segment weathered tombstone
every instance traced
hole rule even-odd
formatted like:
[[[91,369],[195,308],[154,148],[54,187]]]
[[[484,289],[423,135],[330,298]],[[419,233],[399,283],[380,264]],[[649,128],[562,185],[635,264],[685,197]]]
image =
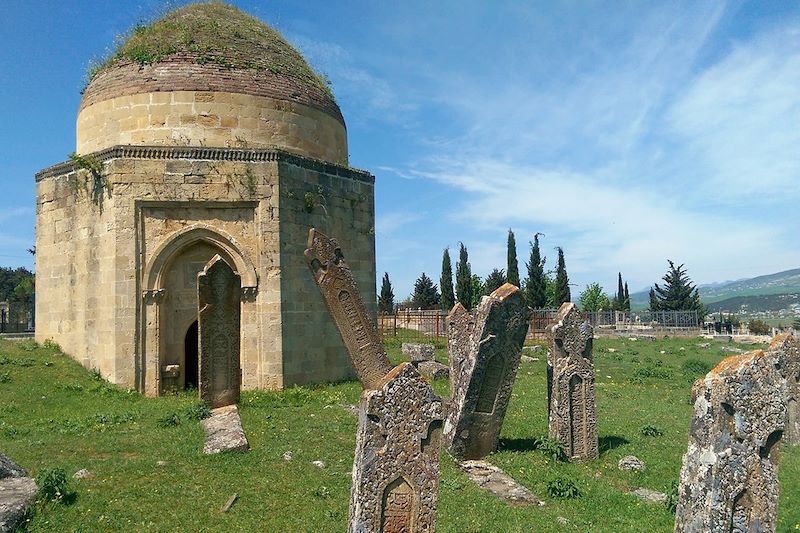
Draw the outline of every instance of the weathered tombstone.
[[[690,428],[688,449],[683,458],[675,526],[675,533],[775,532],[779,488],[777,475],[778,465],[778,449],[786,419],[785,378],[780,372],[778,361],[774,354],[755,351],[745,354],[728,357],[716,366],[704,379],[698,380],[693,389],[695,398],[693,419]]]
[[[367,312],[348,266],[337,243],[313,229],[309,232],[308,248],[305,257],[364,388],[359,407],[355,456],[353,469],[348,531],[352,533],[369,533],[434,532],[435,519],[440,471],[439,462],[443,405],[430,386],[410,363],[403,363],[392,369],[374,325]]]
[[[407,356],[412,363],[418,363],[424,361],[433,361],[435,356],[435,346],[431,344],[402,343],[401,348],[402,353],[406,358]]]
[[[560,307],[554,323],[547,327],[550,340],[550,353],[548,359],[548,389],[549,437],[560,440],[565,446],[568,457],[581,460],[598,458],[599,453],[595,388],[595,370],[592,358],[593,331],[591,325],[584,320],[574,303],[566,302]]]
[[[444,437],[451,455],[460,460],[482,458],[495,450],[517,372],[523,344],[528,330],[530,311],[523,303],[517,287],[507,283],[481,300],[474,317],[458,303],[449,314],[449,336],[448,343],[451,359],[451,381],[453,390],[450,407],[444,428]]]
[[[786,427],[784,432],[782,442],[791,445],[800,445],[800,341],[791,334],[779,334],[773,339],[768,351],[777,358],[781,373],[786,381],[787,420]]]
[[[241,375],[240,364],[240,317],[241,285],[240,278],[220,256],[216,255],[198,275],[198,300],[199,376],[199,397],[213,408],[221,407],[238,403],[240,394]]]

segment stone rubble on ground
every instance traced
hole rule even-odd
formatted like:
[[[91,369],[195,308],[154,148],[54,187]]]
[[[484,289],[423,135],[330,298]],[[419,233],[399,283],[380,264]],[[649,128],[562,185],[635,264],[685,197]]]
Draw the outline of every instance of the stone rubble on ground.
[[[624,457],[618,462],[618,466],[619,470],[624,471],[632,471],[643,472],[646,468],[645,463],[635,456],[629,455]]]
[[[422,361],[415,365],[422,376],[429,380],[449,379],[449,367],[436,361]]]
[[[94,473],[93,473],[86,469],[80,469],[73,474],[73,478],[77,480],[90,479],[95,477]]]
[[[641,487],[635,489],[631,491],[631,494],[636,496],[642,500],[649,503],[658,504],[665,504],[668,498],[666,494],[656,491],[651,490],[646,488]]]
[[[312,465],[320,469],[325,469],[326,467],[326,463],[320,460],[315,460],[311,462]]]
[[[27,472],[4,455],[0,453],[0,533],[12,532],[23,519],[28,508],[33,502],[38,490],[35,481],[27,476]]]
[[[282,456],[282,459],[287,462],[293,460],[293,452],[291,451],[285,451]]]

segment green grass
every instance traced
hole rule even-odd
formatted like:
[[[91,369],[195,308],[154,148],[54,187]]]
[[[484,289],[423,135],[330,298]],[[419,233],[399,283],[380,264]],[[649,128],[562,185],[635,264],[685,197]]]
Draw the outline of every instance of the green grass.
[[[196,400],[189,393],[173,397],[148,398],[110,386],[56,350],[0,340],[0,372],[10,377],[0,384],[0,449],[35,475],[48,469],[63,468],[68,474],[74,503],[40,505],[28,524],[28,531],[253,531],[298,532],[345,531],[356,419],[339,405],[358,402],[361,387],[356,383],[243,394],[240,414],[252,448],[248,453],[206,457],[202,453],[203,435],[196,413]],[[645,504],[626,492],[639,486],[666,492],[678,475],[692,409],[688,401],[693,378],[684,368],[684,360],[700,360],[712,365],[725,356],[716,343],[702,350],[697,339],[665,339],[656,342],[600,339],[595,342],[600,439],[603,450],[600,459],[583,464],[557,463],[536,448],[536,438],[547,434],[544,354],[536,354],[540,361],[522,363],[503,430],[501,448],[490,459],[548,503],[545,507],[511,507],[473,485],[443,453],[437,530],[441,532],[672,532],[673,518],[664,506]],[[793,531],[800,522],[800,449],[783,448],[781,455],[780,532]],[[548,484],[555,487],[557,479],[573,481],[581,495],[574,499],[548,497]],[[619,472],[617,460],[632,453],[648,464],[644,473]],[[70,476],[83,467],[96,474],[94,478],[77,481]],[[240,497],[229,513],[218,511],[234,492]],[[391,360],[399,361],[399,343],[386,342]],[[645,435],[641,428],[654,425],[662,435]],[[435,383],[438,393],[447,393],[446,380]],[[436,358],[445,361],[444,345],[439,343]],[[311,465],[314,459],[326,462],[325,470]],[[284,451],[293,451],[293,461],[283,461]],[[567,525],[558,524],[558,516],[568,519]],[[686,369],[702,368],[695,362]]]

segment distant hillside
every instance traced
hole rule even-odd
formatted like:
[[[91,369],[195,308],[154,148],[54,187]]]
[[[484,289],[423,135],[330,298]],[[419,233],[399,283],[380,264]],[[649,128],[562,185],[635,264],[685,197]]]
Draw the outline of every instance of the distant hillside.
[[[785,309],[791,302],[792,295],[800,295],[800,268],[782,272],[746,279],[708,284],[699,287],[700,294],[703,302],[712,309],[719,308],[710,304],[725,302],[725,306],[732,310],[737,309],[744,304],[760,307],[771,307],[763,311]],[[648,307],[649,303],[649,289],[631,294],[631,304],[633,309],[642,309]],[[785,298],[774,298],[770,299],[758,298],[751,301],[742,298],[749,297],[761,297],[763,296],[781,296]],[[729,306],[737,306],[732,309]]]
[[[785,309],[790,312],[796,310],[800,311],[800,294],[796,293],[790,294],[765,295],[743,296],[738,296],[707,304],[708,308],[712,313],[721,311],[731,313],[744,312],[748,314],[759,313],[775,313]]]

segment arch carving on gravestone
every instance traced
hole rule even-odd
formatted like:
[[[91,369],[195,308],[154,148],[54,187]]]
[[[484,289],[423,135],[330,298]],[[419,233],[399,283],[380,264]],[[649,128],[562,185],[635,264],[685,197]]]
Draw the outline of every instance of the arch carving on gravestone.
[[[386,486],[383,495],[381,506],[381,533],[412,533],[416,530],[414,520],[416,501],[415,492],[409,482],[403,477],[399,477]]]
[[[239,403],[241,385],[240,347],[241,303],[241,279],[221,256],[216,255],[198,276],[199,397],[213,408]]]

